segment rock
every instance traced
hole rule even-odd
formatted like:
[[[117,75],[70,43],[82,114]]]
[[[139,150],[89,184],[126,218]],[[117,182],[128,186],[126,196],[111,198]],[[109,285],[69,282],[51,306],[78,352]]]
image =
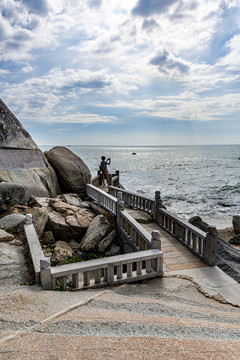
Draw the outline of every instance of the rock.
[[[82,252],[92,250],[95,248],[96,244],[100,242],[101,239],[105,236],[110,225],[106,218],[102,215],[97,215],[93,220],[88,228],[88,229],[80,245],[80,248]]]
[[[37,233],[38,237],[42,237],[42,235],[45,229],[48,219],[48,212],[46,208],[41,208],[35,207],[32,212],[33,224]]]
[[[232,222],[234,229],[234,230],[236,234],[240,234],[240,216],[238,215],[234,216],[233,217]]]
[[[49,211],[48,216],[49,214],[48,221],[46,228],[47,231],[52,231],[53,235],[55,239],[62,239],[60,240],[68,241],[72,239],[78,239],[79,237],[79,232],[73,229],[66,221],[64,216],[54,211]]]
[[[44,243],[45,244],[50,245],[54,243],[55,242],[53,234],[51,231],[47,231],[43,233],[43,235],[42,239]]]
[[[71,239],[68,243],[70,247],[71,247],[74,252],[77,252],[80,248],[80,244],[73,239]]]
[[[50,202],[51,198],[44,197],[32,196],[34,195],[30,196],[29,200],[28,201],[28,206],[33,207],[48,207],[49,205],[49,200]]]
[[[114,231],[111,232],[108,236],[104,238],[99,242],[98,247],[99,252],[105,252],[105,251],[112,243],[116,237],[117,233],[115,229]]]
[[[23,186],[20,184],[15,184],[11,182],[0,182],[0,209],[5,210],[6,210],[10,207],[15,204],[25,204],[26,200],[25,190]]]
[[[66,260],[70,257],[72,257],[76,256],[75,252],[72,249],[67,242],[63,241],[57,241],[56,244],[52,258],[52,260],[55,264],[56,263],[62,262]]]
[[[8,233],[4,230],[0,229],[0,242],[8,242],[14,240],[14,236]]]
[[[3,291],[3,287],[16,286],[23,282],[27,282],[29,279],[26,266],[25,267],[25,262],[24,257],[22,253],[22,248],[15,246],[10,246],[9,243],[1,243],[0,250],[0,259],[1,257],[0,266],[0,286]]]
[[[90,183],[91,177],[90,171],[85,163],[75,154],[67,148],[59,146],[56,146],[50,150],[45,154],[49,162],[52,166],[56,172],[63,191],[67,193],[76,193],[83,200],[86,196],[86,184]]]
[[[62,197],[63,201],[64,201],[68,204],[73,206],[80,207],[82,203],[82,201],[77,194],[63,194]]]
[[[94,202],[90,202],[89,205],[92,210],[98,215],[104,215],[102,216],[108,217],[109,213],[109,212],[101,207],[101,206]]]
[[[209,224],[208,224],[201,219],[201,217],[197,216],[195,216],[191,218],[187,221],[191,224],[195,226],[205,232],[207,232],[208,226],[209,228]]]
[[[50,208],[51,207],[59,213],[61,213],[67,215],[72,215],[78,211],[79,209],[78,207],[70,205],[58,199],[50,199],[48,204],[49,204]]]
[[[112,245],[109,250],[105,253],[107,257],[108,256],[115,256],[120,254],[120,247],[115,245]]]
[[[12,231],[10,232],[16,233],[20,232],[24,230],[25,216],[20,214],[10,214],[0,219],[0,228],[1,228],[7,231]]]
[[[0,98],[0,147],[5,148],[10,148],[33,149],[37,149],[37,146],[27,131],[23,127],[16,117],[14,115],[8,108]]]
[[[11,112],[4,103],[0,99],[0,183],[10,183],[9,188],[5,185],[1,185],[0,196],[7,198],[7,201],[2,205],[0,200],[0,209],[6,209],[6,207],[16,204],[25,204],[32,195],[45,196],[49,197],[61,193],[56,174],[51,166],[44,157],[41,151],[34,142],[29,134],[22,126],[15,116]],[[11,187],[13,191],[11,192]]]
[[[236,245],[240,245],[240,234],[237,234],[233,236],[229,241],[230,244]]]

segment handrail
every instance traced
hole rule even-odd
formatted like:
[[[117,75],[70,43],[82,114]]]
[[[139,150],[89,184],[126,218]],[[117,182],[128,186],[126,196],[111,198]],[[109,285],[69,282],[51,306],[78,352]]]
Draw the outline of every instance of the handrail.
[[[162,208],[159,208],[157,212],[156,221],[159,225],[183,243],[206,262],[209,265],[215,265],[216,259],[216,246],[217,240],[215,235],[216,229],[210,226],[207,233],[203,231],[191,224],[181,219]]]
[[[117,199],[111,195],[98,188],[91,184],[87,184],[86,186],[86,190],[87,196],[96,201],[105,209],[109,211],[111,214],[116,216],[117,211],[116,206],[117,208]]]
[[[149,232],[143,228],[143,226],[138,223],[130,214],[128,214],[126,210],[123,210],[119,212],[119,219],[118,228],[121,235],[127,239],[127,240],[132,242],[136,250],[141,251],[151,249],[152,246],[151,243],[152,238]]]
[[[142,280],[149,278],[160,276],[162,275],[162,252],[158,249],[151,249],[151,250],[134,253],[126,254],[99,259],[86,261],[78,263],[64,265],[57,267],[51,269],[51,284],[48,285],[54,290],[56,286],[56,279],[58,279],[60,283],[60,287],[65,290],[67,286],[67,277],[72,276],[72,288],[78,288],[80,284],[84,288],[94,288],[125,283]],[[79,274],[83,274],[83,282],[80,281]],[[133,265],[136,264],[136,271]]]
[[[123,197],[122,199],[127,206],[141,210],[146,212],[152,215],[154,214],[155,205],[155,201],[154,200],[147,197],[145,197],[136,193],[121,189],[118,188],[113,186],[109,186],[109,193],[115,197],[117,197],[120,192],[122,193]]]

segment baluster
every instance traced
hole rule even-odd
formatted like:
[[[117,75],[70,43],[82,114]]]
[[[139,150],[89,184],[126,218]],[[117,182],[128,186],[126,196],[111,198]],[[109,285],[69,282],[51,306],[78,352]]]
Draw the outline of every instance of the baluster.
[[[137,261],[136,263],[137,271],[137,275],[142,275],[142,261]]]
[[[200,237],[198,237],[198,252],[201,256],[202,252],[202,238]]]
[[[63,288],[61,289],[66,290],[67,284],[67,277],[65,276],[61,276],[60,278],[59,276],[60,288]]]
[[[78,288],[79,284],[79,275],[77,272],[76,274],[72,274],[72,284],[73,288]]]
[[[94,276],[95,278],[95,284],[100,284],[101,282],[101,269],[97,269],[95,272]]]
[[[127,266],[127,277],[132,277],[132,263],[128,263]]]
[[[187,236],[187,244],[190,248],[191,247],[191,243],[192,233],[189,229],[188,231]]]
[[[146,273],[151,273],[152,272],[151,261],[152,260],[146,260]]]
[[[84,273],[84,286],[88,286],[90,283],[90,273],[91,272],[87,271],[85,272]]]
[[[114,266],[113,264],[109,264],[106,270],[107,270],[107,274],[106,275],[107,279],[107,283],[108,285],[112,285],[114,282]]]
[[[118,265],[117,266],[117,279],[122,279],[123,277],[123,268],[122,264]]]
[[[182,240],[185,244],[186,240],[186,228],[183,228],[182,231]]]
[[[196,242],[197,242],[196,238],[196,234],[194,232],[192,235],[193,244],[192,242],[192,249],[195,250],[196,250]]]

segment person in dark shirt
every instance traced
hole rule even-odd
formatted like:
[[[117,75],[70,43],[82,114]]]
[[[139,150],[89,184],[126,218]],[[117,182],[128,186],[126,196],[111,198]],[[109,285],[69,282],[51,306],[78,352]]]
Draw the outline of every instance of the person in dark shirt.
[[[105,156],[102,156],[101,159],[102,160],[101,163],[100,168],[102,172],[103,185],[106,186],[108,185],[105,185],[105,179],[107,180],[107,184],[109,185],[108,170],[107,166],[110,165],[111,161],[111,159],[109,158],[106,159]]]

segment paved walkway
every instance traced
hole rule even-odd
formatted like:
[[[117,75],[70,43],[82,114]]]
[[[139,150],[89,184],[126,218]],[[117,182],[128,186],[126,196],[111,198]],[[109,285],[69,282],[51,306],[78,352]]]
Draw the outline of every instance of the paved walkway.
[[[240,284],[239,284],[225,273],[217,266],[208,266],[196,255],[183,244],[166,231],[156,224],[157,223],[150,222],[150,216],[143,212],[131,209],[127,209],[130,214],[151,234],[153,230],[158,230],[161,234],[161,242],[163,255],[164,271],[167,276],[177,276],[191,279],[205,295],[212,297],[220,301],[229,303],[235,305],[240,306]]]
[[[239,284],[225,273],[217,266],[208,266],[196,255],[189,250],[189,249],[167,232],[161,228],[155,223],[147,223],[141,225],[150,233],[154,230],[159,230],[161,234],[164,268],[165,273],[170,276],[178,276],[190,278],[196,283],[205,294],[224,302],[224,301],[234,305],[240,306],[240,284]]]

